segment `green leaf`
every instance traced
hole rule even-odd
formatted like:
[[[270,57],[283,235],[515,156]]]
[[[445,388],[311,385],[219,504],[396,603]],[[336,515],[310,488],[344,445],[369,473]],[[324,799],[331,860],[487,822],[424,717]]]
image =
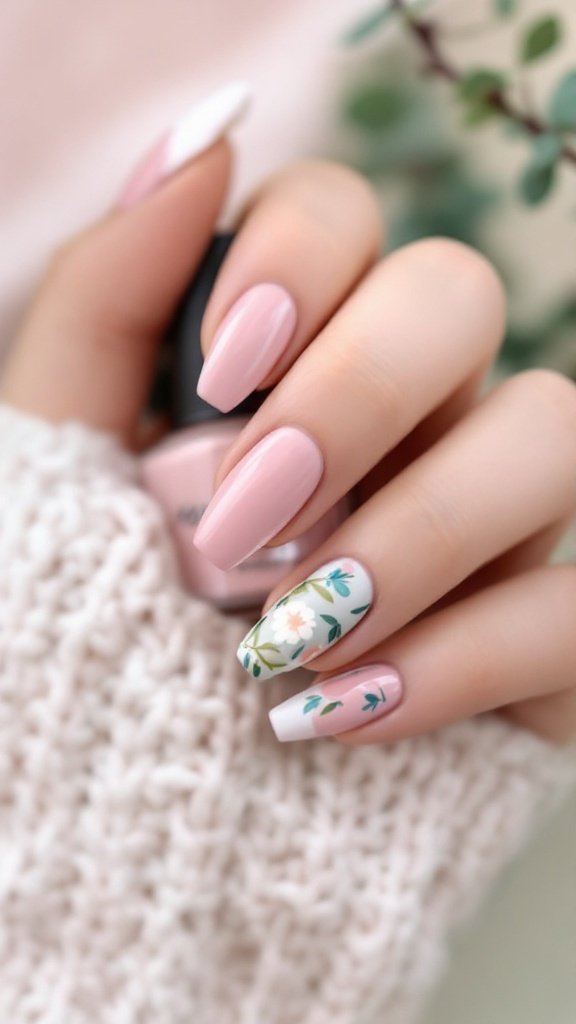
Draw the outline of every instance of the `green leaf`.
[[[250,655],[248,652],[244,655],[243,662],[243,668],[248,669],[250,661]]]
[[[320,617],[322,619],[330,625],[338,625],[338,620],[334,617],[330,615],[325,614],[321,614]]]
[[[343,701],[334,701],[329,703],[324,707],[320,713],[320,716],[323,716],[332,712],[339,706],[343,706]]]
[[[340,637],[342,632],[340,624],[335,624],[330,630],[328,636],[328,644],[333,642]]]
[[[359,21],[349,30],[345,34],[342,39],[343,46],[354,46],[360,44],[370,37],[376,32],[391,18],[394,13],[393,9],[389,6],[382,4]]]
[[[557,85],[550,102],[549,112],[552,126],[561,130],[571,130],[576,129],[576,69],[565,74]]]
[[[509,17],[515,13],[518,4],[518,0],[493,0],[493,4],[496,14],[503,18]]]
[[[477,101],[485,98],[505,87],[506,83],[506,79],[503,73],[496,70],[485,68],[477,68],[466,72],[458,86],[458,93],[461,99],[465,101]]]
[[[525,32],[521,41],[520,52],[520,58],[523,63],[530,63],[551,52],[559,43],[562,37],[562,23],[556,15],[545,15],[532,22]]]
[[[360,606],[351,610],[351,614],[356,615],[360,614],[367,610],[370,606],[370,604],[366,604],[362,606]]]
[[[260,665],[256,664],[255,663],[252,670],[254,677],[258,677],[261,673],[261,669]]]
[[[480,126],[491,120],[501,116],[501,112],[484,100],[480,100],[469,104],[463,119],[464,126],[468,128],[475,128]]]
[[[333,597],[327,589],[323,586],[314,581],[311,585],[313,588],[322,598],[330,603],[334,603]]]
[[[554,184],[556,167],[555,163],[544,162],[535,155],[530,161],[522,174],[519,184],[520,193],[525,203],[532,206],[541,203],[550,193]]]
[[[290,657],[290,660],[294,660],[301,654],[305,647],[305,644],[303,644],[297,648]]]
[[[553,134],[543,134],[536,137],[533,143],[533,163],[543,167],[555,164],[560,157],[562,152],[562,142],[560,138]]]
[[[410,106],[410,100],[406,93],[388,82],[374,81],[367,81],[356,86],[346,100],[344,110],[346,118],[357,127],[364,131],[380,135],[383,132],[397,127],[407,114]]]
[[[336,579],[331,582],[336,591],[340,596],[345,597],[349,596],[350,592],[350,588],[346,583],[339,579]]]
[[[546,196],[553,182],[555,166],[562,154],[562,141],[558,136],[551,134],[543,134],[532,139],[532,154],[522,176],[521,189],[523,197],[528,203],[537,203]]]
[[[280,648],[276,645],[272,643],[268,642],[257,646],[257,651],[267,650],[271,651],[275,653],[280,653]]]

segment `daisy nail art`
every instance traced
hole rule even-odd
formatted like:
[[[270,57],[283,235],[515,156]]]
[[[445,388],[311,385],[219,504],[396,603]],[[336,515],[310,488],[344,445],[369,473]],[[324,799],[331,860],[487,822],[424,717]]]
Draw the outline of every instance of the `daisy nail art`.
[[[366,569],[354,559],[338,559],[322,566],[276,602],[245,636],[238,648],[237,655],[244,668],[255,678],[267,679],[305,664],[338,641],[358,624],[372,605],[373,591],[371,579]]]
[[[119,208],[127,208],[135,205],[152,193],[168,177],[205,151],[223,136],[244,114],[249,104],[251,93],[249,86],[243,81],[230,83],[216,90],[191,108],[167,131],[145,155],[128,181],[118,203]]]
[[[336,735],[364,725],[389,713],[401,702],[403,694],[403,683],[398,673],[392,666],[374,663],[323,681],[291,697],[271,710],[269,714],[271,724],[277,738],[282,742]]]

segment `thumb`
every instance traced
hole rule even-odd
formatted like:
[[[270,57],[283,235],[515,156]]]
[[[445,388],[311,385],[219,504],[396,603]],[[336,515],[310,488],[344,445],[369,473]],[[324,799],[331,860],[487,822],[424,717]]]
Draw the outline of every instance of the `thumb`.
[[[151,383],[157,345],[208,244],[226,192],[230,171],[230,148],[224,139],[209,145],[225,131],[233,118],[220,117],[220,133],[204,132],[209,147],[177,174],[171,174],[142,196],[142,167],[137,171],[139,201],[134,203],[134,188],[126,190],[121,206],[62,246],[53,257],[34,304],[12,349],[0,388],[1,399],[28,412],[55,422],[73,419],[131,440]]]

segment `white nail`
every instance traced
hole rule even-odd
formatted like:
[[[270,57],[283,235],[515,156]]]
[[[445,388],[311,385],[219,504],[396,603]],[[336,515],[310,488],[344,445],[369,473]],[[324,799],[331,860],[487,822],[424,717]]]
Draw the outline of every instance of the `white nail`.
[[[177,121],[169,136],[166,157],[165,174],[173,172],[207,149],[226,133],[247,111],[251,98],[251,90],[247,82],[237,81],[221,87],[196,104]]]
[[[122,191],[117,206],[122,209],[129,208],[139,203],[157,190],[159,186],[175,172],[201,154],[216,142],[243,116],[250,102],[251,91],[247,83],[238,81],[223,86],[196,104],[159,138],[139,162]]]

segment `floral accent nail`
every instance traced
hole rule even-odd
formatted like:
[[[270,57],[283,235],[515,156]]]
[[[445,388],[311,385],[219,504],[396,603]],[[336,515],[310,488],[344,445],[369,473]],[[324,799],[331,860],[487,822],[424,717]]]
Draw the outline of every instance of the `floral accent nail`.
[[[397,707],[403,697],[403,685],[399,673],[392,667],[381,663],[362,667],[326,680],[290,698],[274,708],[269,713],[271,724],[278,739],[282,742],[336,735],[362,725],[381,717]]]
[[[244,668],[256,678],[267,679],[281,672],[290,671],[306,663],[336,642],[356,626],[370,608],[372,601],[372,583],[367,570],[354,559],[340,559],[325,564],[286,594],[252,627],[239,646],[237,655]]]

